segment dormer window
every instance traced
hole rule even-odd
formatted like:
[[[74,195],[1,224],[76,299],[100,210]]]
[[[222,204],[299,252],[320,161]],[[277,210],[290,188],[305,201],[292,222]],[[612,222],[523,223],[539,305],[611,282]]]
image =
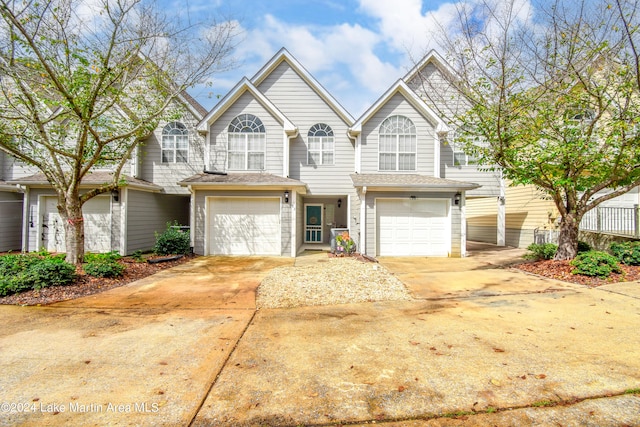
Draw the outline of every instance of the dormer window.
[[[405,116],[395,115],[387,118],[381,125],[379,129],[379,171],[416,171],[417,134],[415,126],[411,120]]]
[[[188,163],[188,158],[189,145],[188,140],[188,132],[185,125],[179,122],[171,122],[164,127],[162,133],[162,138],[161,153],[162,163]]]
[[[265,170],[266,131],[261,119],[251,114],[242,114],[233,119],[228,128],[228,168],[231,170]]]
[[[307,163],[310,165],[334,165],[334,134],[332,129],[329,125],[322,123],[318,123],[311,127],[308,133],[308,156]]]

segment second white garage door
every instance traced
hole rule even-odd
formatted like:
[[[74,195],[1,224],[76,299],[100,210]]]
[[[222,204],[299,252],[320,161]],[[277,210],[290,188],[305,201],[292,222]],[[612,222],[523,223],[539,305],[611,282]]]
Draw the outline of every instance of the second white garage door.
[[[215,255],[281,255],[280,198],[250,198],[216,197],[209,199],[208,254]]]
[[[451,222],[449,216],[449,205],[448,200],[432,199],[376,199],[377,234],[377,253],[381,256],[448,256],[450,251],[451,229]]]

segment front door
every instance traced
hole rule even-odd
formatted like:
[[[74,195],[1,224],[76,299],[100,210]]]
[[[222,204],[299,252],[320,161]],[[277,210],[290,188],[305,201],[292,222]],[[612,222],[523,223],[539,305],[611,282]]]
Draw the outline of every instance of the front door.
[[[323,225],[323,204],[305,204],[305,243],[322,243],[323,239],[322,233]]]

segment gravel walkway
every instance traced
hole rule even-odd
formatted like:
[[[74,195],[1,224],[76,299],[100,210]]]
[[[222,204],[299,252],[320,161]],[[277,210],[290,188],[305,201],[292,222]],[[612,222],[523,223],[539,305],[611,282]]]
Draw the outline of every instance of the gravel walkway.
[[[258,308],[283,308],[379,301],[402,300],[411,300],[412,298],[403,283],[390,273],[380,264],[360,261],[350,258],[327,258],[311,264],[300,266],[276,268],[269,273],[262,282],[257,291],[256,303]]]

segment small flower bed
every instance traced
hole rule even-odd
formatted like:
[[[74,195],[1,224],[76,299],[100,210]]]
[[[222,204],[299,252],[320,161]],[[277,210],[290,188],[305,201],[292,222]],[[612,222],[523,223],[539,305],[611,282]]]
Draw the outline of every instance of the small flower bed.
[[[340,255],[344,255],[351,256],[355,252],[356,246],[354,240],[350,236],[348,231],[345,231],[340,234],[336,236],[336,254]]]

